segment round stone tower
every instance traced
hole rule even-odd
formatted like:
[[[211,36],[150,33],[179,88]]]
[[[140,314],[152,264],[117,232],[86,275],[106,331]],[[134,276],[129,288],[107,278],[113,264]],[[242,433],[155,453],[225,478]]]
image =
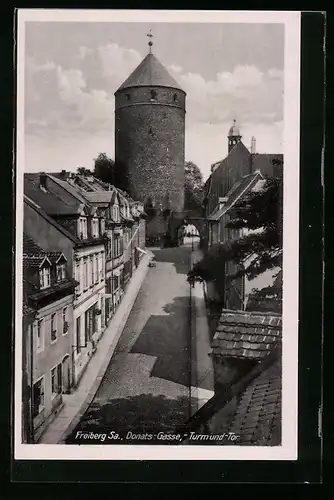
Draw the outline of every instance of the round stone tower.
[[[150,52],[115,93],[115,156],[116,178],[123,188],[127,190],[133,199],[141,201],[145,204],[152,204],[157,211],[161,213],[167,209],[176,216],[182,213],[184,204],[185,118],[185,102],[186,94],[152,53],[150,48]]]

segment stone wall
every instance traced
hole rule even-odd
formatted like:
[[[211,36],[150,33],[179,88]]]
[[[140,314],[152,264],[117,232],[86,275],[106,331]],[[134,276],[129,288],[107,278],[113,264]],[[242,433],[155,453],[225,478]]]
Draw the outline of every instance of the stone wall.
[[[118,178],[122,178],[123,187],[127,189],[132,197],[145,203],[148,198],[152,199],[156,206],[164,205],[168,197],[173,210],[182,211],[184,202],[184,164],[185,142],[185,95],[183,91],[166,87],[154,87],[155,99],[152,101],[151,88],[147,87],[137,87],[139,88],[124,89],[116,94],[115,129],[115,158]]]

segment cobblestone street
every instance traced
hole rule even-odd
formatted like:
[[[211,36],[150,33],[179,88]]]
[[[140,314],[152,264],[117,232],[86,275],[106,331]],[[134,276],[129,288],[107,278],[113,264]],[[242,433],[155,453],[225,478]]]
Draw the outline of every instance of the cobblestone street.
[[[92,403],[67,442],[77,443],[75,436],[78,430],[101,432],[113,431],[124,433],[131,431],[139,433],[171,430],[190,416],[190,391],[194,381],[191,366],[190,315],[190,288],[185,276],[190,268],[191,245],[177,248],[163,249],[152,249],[157,261],[156,267],[150,268],[139,292],[113,357]]]

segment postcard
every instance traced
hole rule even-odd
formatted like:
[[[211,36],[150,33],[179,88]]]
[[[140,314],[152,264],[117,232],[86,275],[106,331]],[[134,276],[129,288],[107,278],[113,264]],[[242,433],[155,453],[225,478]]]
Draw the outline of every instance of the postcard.
[[[15,460],[297,460],[299,187],[300,11],[198,11],[18,9],[17,38],[17,86],[15,344]]]

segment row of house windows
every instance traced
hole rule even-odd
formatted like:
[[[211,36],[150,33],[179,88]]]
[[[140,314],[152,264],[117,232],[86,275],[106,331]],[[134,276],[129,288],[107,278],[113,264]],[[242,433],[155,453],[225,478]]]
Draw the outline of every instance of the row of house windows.
[[[33,417],[35,417],[44,410],[45,406],[45,377],[44,375],[40,378],[34,383],[33,388],[32,408],[33,412]],[[51,385],[50,389],[51,393],[51,399],[53,399],[58,395],[62,393],[63,389],[63,381],[62,364],[60,363],[52,368],[50,372],[50,377]]]
[[[124,243],[123,239],[120,235],[116,235],[114,236],[113,245],[113,258],[117,258],[123,254],[124,248]]]
[[[99,238],[101,234],[105,233],[104,232],[104,220],[98,221],[100,220],[96,217],[95,217],[91,219],[91,234],[92,238]],[[79,238],[84,240],[88,238],[88,221],[86,217],[79,217],[78,222],[78,234]]]
[[[104,265],[103,252],[99,252],[94,254],[87,257],[84,257],[76,261],[75,278],[79,283],[77,292],[80,293],[84,292],[90,287],[98,283],[104,279]]]
[[[49,287],[51,284],[51,269],[49,266],[45,265],[41,270],[40,268],[39,274],[40,288],[43,289]],[[60,282],[66,279],[66,267],[65,263],[61,263],[56,265],[56,282]]]
[[[50,319],[50,342],[54,344],[57,340],[59,332],[63,335],[67,334],[69,326],[68,321],[68,308],[64,307],[60,315],[59,313],[55,313],[51,314]],[[44,350],[45,343],[46,327],[47,318],[43,317],[37,321],[36,347],[38,353]],[[61,323],[59,326],[59,321],[56,320],[61,318]]]
[[[98,331],[98,317],[100,316],[101,312],[98,307],[98,303],[94,303],[89,309],[85,311],[84,315],[80,316],[76,319],[76,341],[75,350],[78,356],[83,348],[86,347],[88,342],[91,340],[93,335]]]

